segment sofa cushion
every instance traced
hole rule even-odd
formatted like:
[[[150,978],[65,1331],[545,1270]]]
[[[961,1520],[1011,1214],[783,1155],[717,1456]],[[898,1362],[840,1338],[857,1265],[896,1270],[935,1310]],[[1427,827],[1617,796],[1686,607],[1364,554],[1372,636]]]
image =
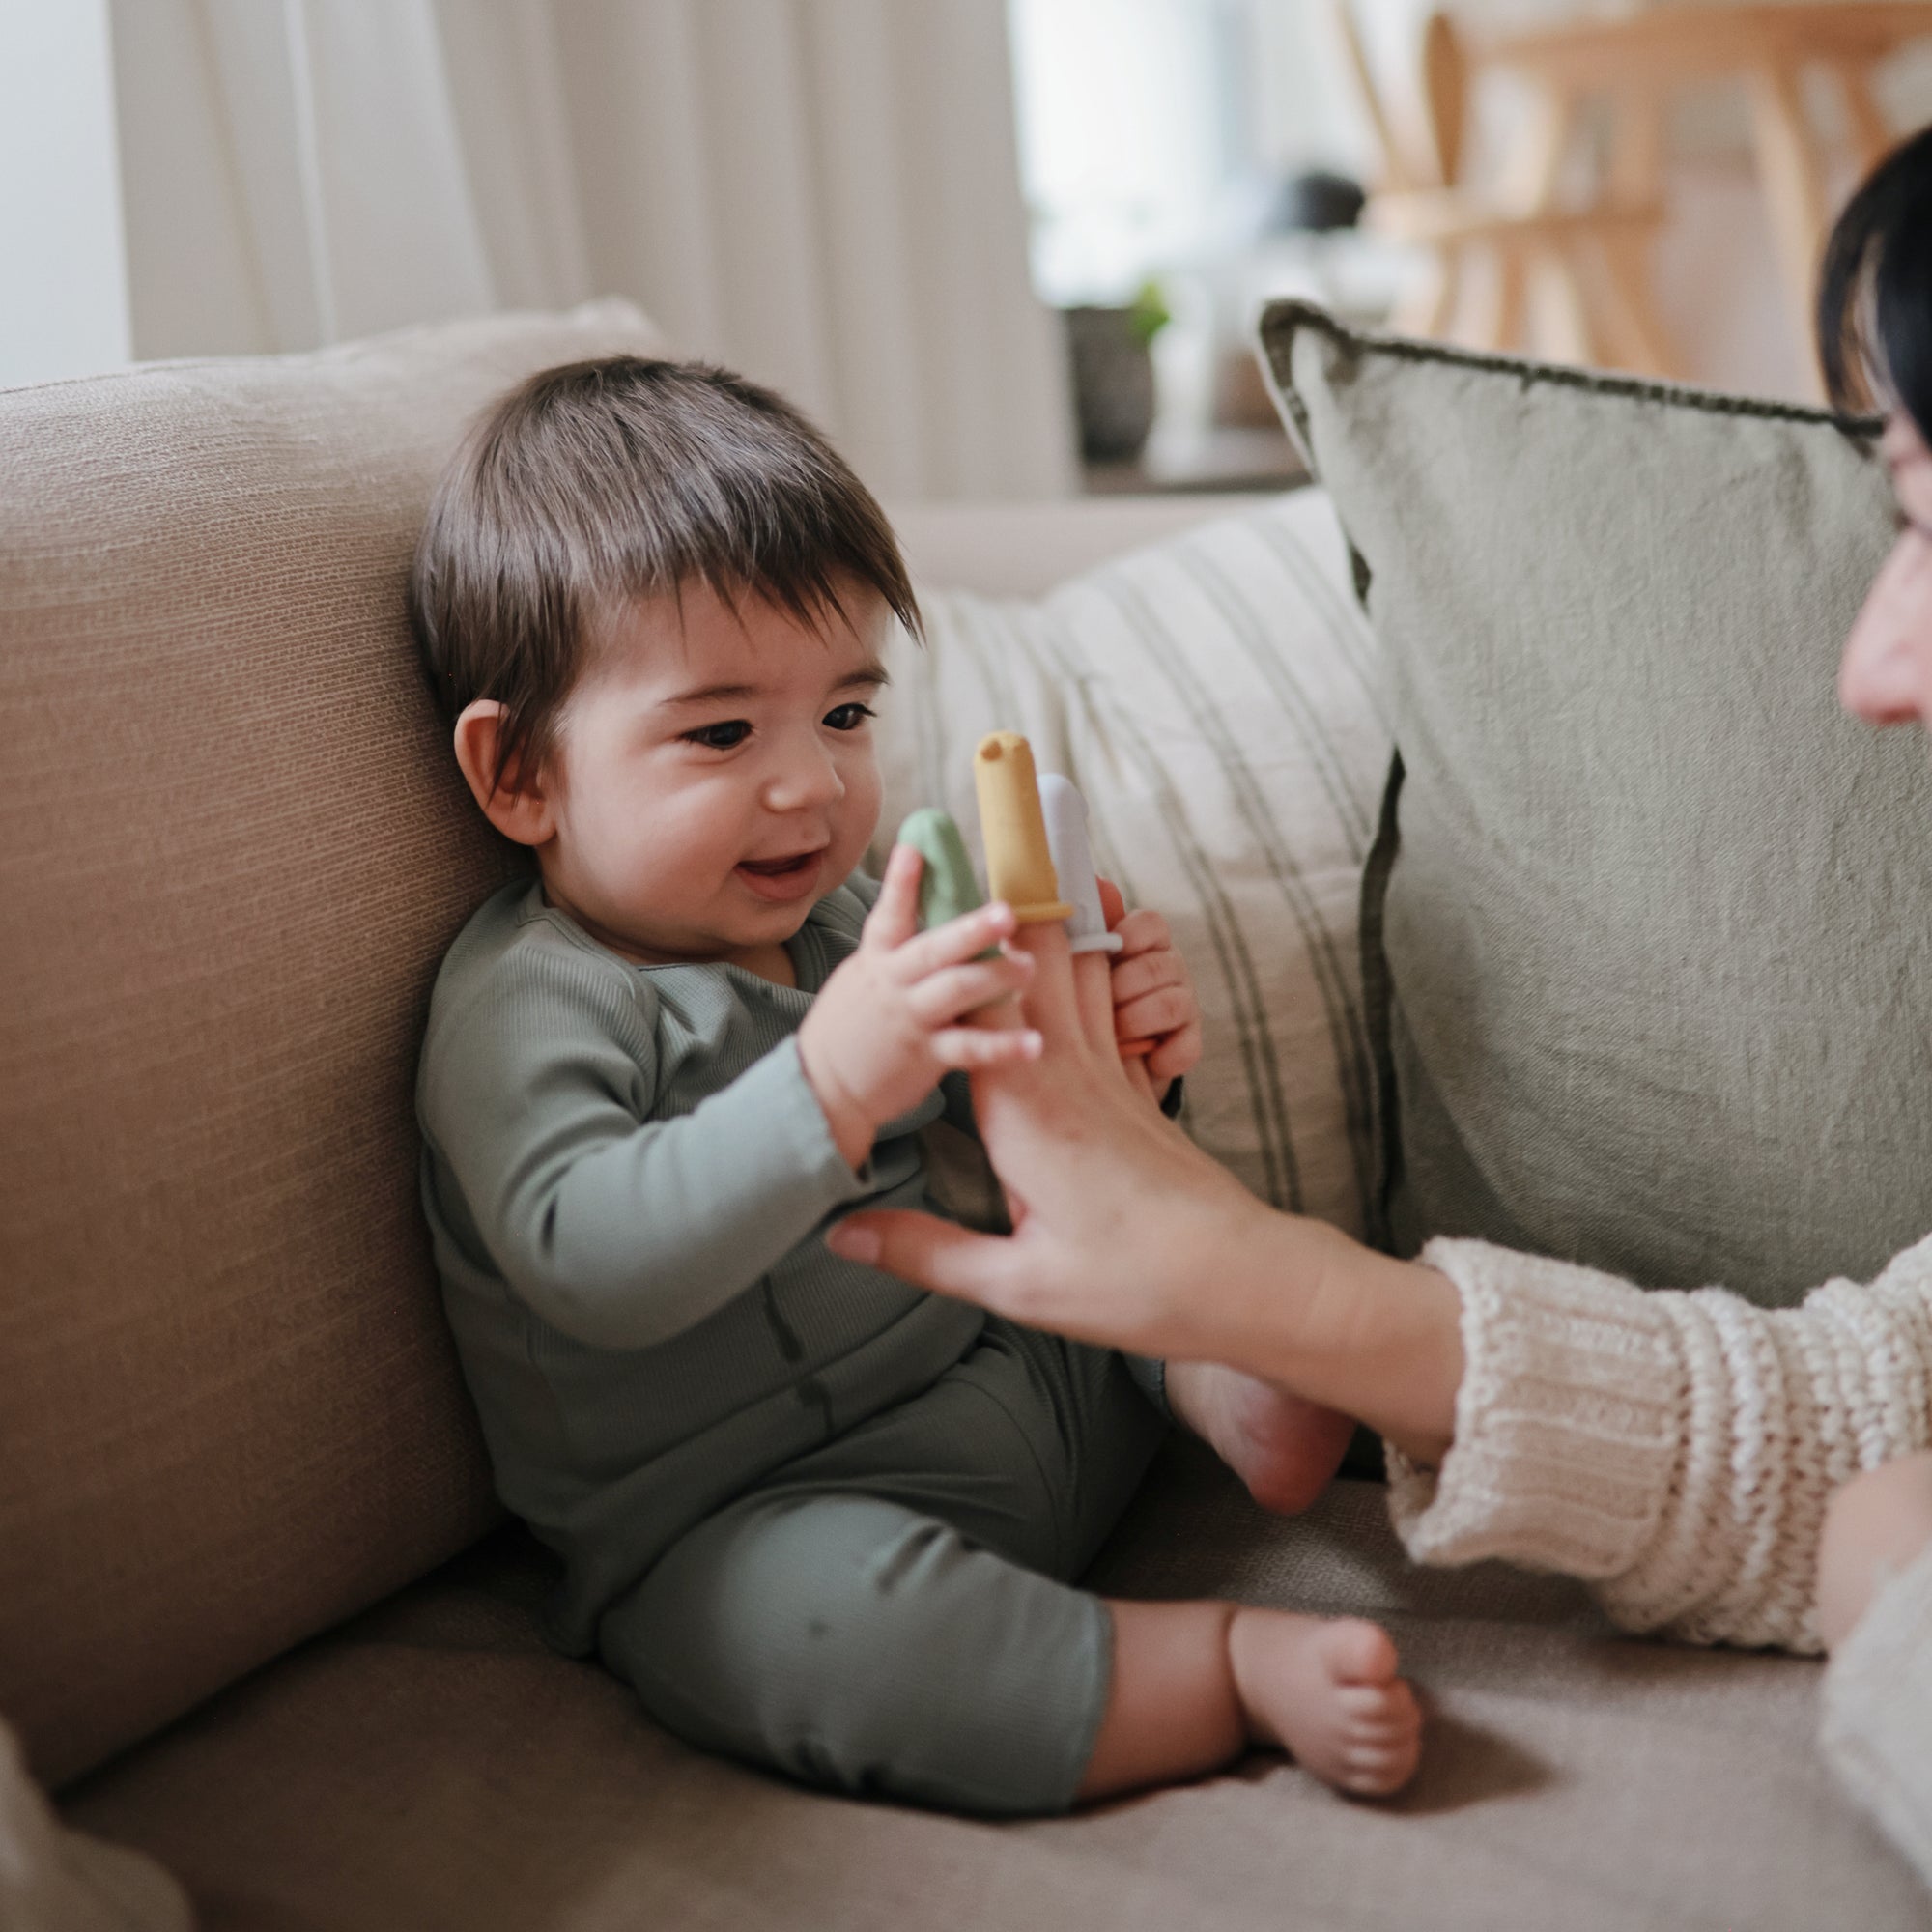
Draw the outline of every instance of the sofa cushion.
[[[424,329],[312,355],[161,365],[0,395],[0,719],[13,777],[0,791],[0,882],[10,906],[0,968],[0,1224],[6,1228],[7,1293],[0,1304],[0,1697],[43,1778],[64,1778],[303,1636],[420,1575],[493,1520],[486,1472],[445,1336],[415,1197],[412,1068],[430,980],[442,949],[505,863],[466,797],[414,669],[402,601],[407,565],[430,485],[469,415],[537,366],[656,341],[637,312],[613,303],[556,319],[506,318]]]
[[[1875,733],[1838,710],[1833,679],[1841,640],[1891,538],[1889,491],[1867,432],[1816,412],[1356,336],[1302,304],[1270,309],[1263,332],[1285,407],[1347,529],[1383,652],[1399,762],[1364,902],[1365,952],[1386,1097],[1387,1236],[1405,1253],[1433,1234],[1469,1235],[1598,1266],[1652,1286],[1719,1283],[1777,1304],[1838,1273],[1865,1277],[1932,1226],[1932,773],[1918,733]]]
[[[161,1859],[185,1882],[209,1926],[300,1926],[307,1932],[651,1932],[696,1926],[745,1932],[962,1932],[1048,1925],[1058,1932],[1645,1932],[1660,1926],[1899,1932],[1924,1924],[1924,1899],[1907,1867],[1835,1791],[1811,1747],[1820,1670],[1805,1661],[1678,1649],[1607,1637],[1579,1586],[1488,1566],[1456,1573],[1412,1571],[1393,1543],[1378,1487],[1345,1481],[1297,1520],[1266,1518],[1201,1450],[1174,1445],[1088,1581],[1129,1597],[1221,1591],[1249,1602],[1383,1617],[1429,1698],[1433,1723],[1417,1781],[1391,1804],[1349,1802],[1278,1758],[1256,1757],[1221,1775],[1068,1818],[1007,1825],[827,1797],[685,1748],[646,1720],[627,1688],[595,1667],[544,1654],[534,1623],[550,1572],[527,1543],[497,1541],[232,1690],[71,1794],[71,1821]]]
[[[1370,1162],[1370,1070],[1356,965],[1356,897],[1389,745],[1371,696],[1373,639],[1350,595],[1347,556],[1326,498],[1307,490],[1247,507],[1101,564],[1032,602],[921,588],[928,645],[895,644],[880,736],[886,790],[882,841],[915,805],[943,804],[980,858],[972,771],[977,741],[997,727],[1027,732],[1041,769],[1065,773],[1087,796],[1098,868],[1121,883],[1129,900],[1165,913],[1199,990],[1206,1021],[1204,1060],[1188,1083],[1188,1125],[1201,1144],[1271,1202],[1359,1231]]]

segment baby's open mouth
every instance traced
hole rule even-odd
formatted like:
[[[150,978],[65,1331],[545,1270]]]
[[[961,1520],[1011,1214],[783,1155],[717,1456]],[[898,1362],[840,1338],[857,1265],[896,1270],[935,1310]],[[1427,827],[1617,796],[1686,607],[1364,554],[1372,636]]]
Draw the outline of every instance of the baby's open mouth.
[[[811,851],[797,853],[781,859],[741,862],[740,869],[763,878],[781,879],[797,877],[816,863],[822,853],[823,847]]]
[[[816,891],[826,848],[821,847],[774,859],[740,862],[735,870],[752,892],[763,898],[786,902]]]

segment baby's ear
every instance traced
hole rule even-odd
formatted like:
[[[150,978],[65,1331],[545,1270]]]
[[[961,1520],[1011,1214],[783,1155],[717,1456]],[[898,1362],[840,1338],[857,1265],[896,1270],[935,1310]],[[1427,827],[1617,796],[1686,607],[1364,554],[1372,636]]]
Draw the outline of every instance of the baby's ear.
[[[554,831],[554,814],[537,774],[526,778],[523,764],[514,758],[498,778],[498,764],[506,709],[499,701],[478,699],[464,708],[454,727],[454,748],[458,764],[479,807],[497,831],[518,843],[533,846],[544,844]]]

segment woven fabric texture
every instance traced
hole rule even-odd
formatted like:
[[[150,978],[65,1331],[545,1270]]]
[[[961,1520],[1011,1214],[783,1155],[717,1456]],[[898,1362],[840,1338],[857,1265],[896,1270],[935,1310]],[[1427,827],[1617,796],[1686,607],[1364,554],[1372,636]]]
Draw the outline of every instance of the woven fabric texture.
[[[1847,629],[1892,539],[1890,487],[1866,433],[1820,412],[1352,335],[1304,304],[1276,304],[1263,327],[1280,395],[1356,554],[1383,660],[1399,765],[1364,900],[1369,999],[1383,1076],[1386,1237],[1405,1254],[1433,1235],[1472,1236],[1661,1287],[1722,1286],[1783,1306],[1833,1275],[1867,1279],[1932,1226],[1932,952],[1923,939],[1932,918],[1932,769],[1913,733],[1874,733],[1836,705],[1834,669]]]
[[[1609,1639],[1577,1584],[1485,1566],[1454,1573],[1411,1570],[1393,1544],[1378,1485],[1341,1481],[1303,1518],[1268,1518],[1199,1448],[1176,1441],[1087,1581],[1130,1598],[1221,1592],[1245,1602],[1384,1620],[1431,1703],[1429,1742],[1415,1784],[1389,1803],[1350,1802],[1275,1755],[1065,1818],[1008,1826],[895,1805],[837,1801],[682,1747],[639,1716],[624,1685],[542,1651],[532,1611],[547,1579],[541,1565],[486,1547],[212,1703],[204,1713],[73,1792],[71,1822],[163,1860],[185,1883],[210,1923],[448,1932],[657,1932],[685,1927],[752,1932],[910,1932],[1045,1926],[1068,1932],[1654,1932],[1661,1928],[1921,1932],[1927,1905],[1909,1868],[1840,1795],[1811,1745],[1821,1672],[1815,1662]]]
[[[493,1519],[487,1478],[444,1332],[416,1200],[411,1078],[429,984],[443,947],[505,865],[466,795],[414,669],[403,605],[407,564],[433,479],[480,405],[538,366],[655,341],[642,318],[622,304],[425,329],[306,356],[160,365],[0,395],[0,717],[12,775],[0,791],[0,884],[11,906],[0,967],[0,1201],[8,1292],[0,1305],[0,1700],[43,1778],[62,1779],[462,1547]]]

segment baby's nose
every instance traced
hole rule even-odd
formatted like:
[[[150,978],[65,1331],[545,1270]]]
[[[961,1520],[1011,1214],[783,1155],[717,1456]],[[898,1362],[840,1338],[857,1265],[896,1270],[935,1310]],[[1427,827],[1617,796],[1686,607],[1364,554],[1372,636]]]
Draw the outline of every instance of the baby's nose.
[[[767,787],[766,800],[773,810],[789,810],[835,802],[843,795],[845,786],[835,763],[825,753],[814,751],[786,760],[774,775]]]

